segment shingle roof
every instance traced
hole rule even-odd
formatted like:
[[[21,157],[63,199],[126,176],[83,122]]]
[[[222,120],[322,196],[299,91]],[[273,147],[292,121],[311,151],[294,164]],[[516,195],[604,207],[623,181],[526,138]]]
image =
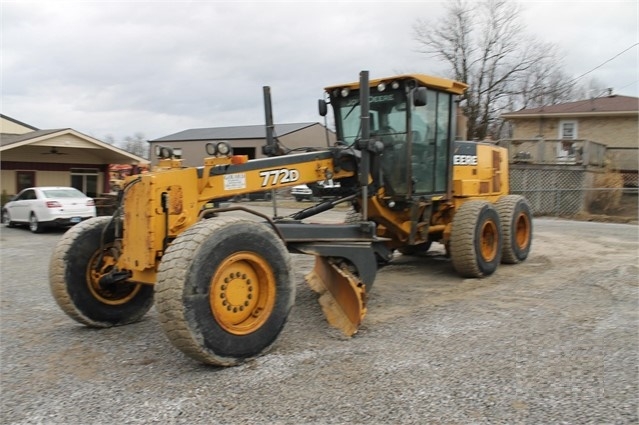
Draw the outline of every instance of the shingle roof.
[[[199,128],[186,130],[156,139],[149,141],[152,142],[175,141],[212,140],[254,139],[264,139],[266,135],[265,125],[252,125],[250,126],[218,127],[212,128]],[[281,136],[295,132],[319,123],[309,123],[277,124],[274,126],[275,136]]]
[[[51,129],[47,130],[38,130],[30,132],[23,134],[0,134],[0,146],[5,146],[26,140],[32,139],[46,135],[59,132],[68,129]]]
[[[543,106],[538,108],[524,109],[519,111],[502,114],[503,119],[504,118],[546,115],[595,114],[628,113],[639,112],[639,98],[619,95],[610,96],[560,104]]]

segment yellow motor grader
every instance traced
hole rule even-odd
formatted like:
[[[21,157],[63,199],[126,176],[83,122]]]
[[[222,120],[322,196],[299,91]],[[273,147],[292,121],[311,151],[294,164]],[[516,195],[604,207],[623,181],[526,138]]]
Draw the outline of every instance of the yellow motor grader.
[[[290,253],[315,255],[315,267],[305,279],[317,293],[328,322],[350,336],[356,332],[366,312],[366,298],[380,266],[391,261],[395,250],[407,255],[426,252],[433,242],[443,243],[456,271],[463,277],[480,277],[492,274],[500,263],[517,263],[527,258],[532,240],[532,216],[525,198],[508,194],[508,153],[502,148],[488,144],[455,141],[456,98],[467,88],[463,83],[419,74],[369,80],[368,71],[362,71],[358,82],[328,87],[319,103],[320,114],[325,117],[331,104],[338,142],[332,147],[298,153],[286,152],[274,136],[269,87],[264,88],[267,144],[262,148],[267,157],[253,160],[234,154],[228,142],[208,143],[202,166],[185,167],[169,147],[159,147],[157,169],[146,174],[127,177],[118,198],[117,211],[110,217],[99,217],[78,224],[63,235],[50,260],[50,288],[55,299],[66,315],[90,327],[110,327],[139,321],[155,302],[161,324],[170,341],[188,356],[208,364],[232,366],[264,353],[277,340],[294,302],[296,289]],[[217,201],[239,195],[328,180],[341,183],[335,199],[329,199],[285,217],[270,217],[240,206],[222,208]],[[302,221],[344,202],[353,206],[344,223],[315,224]],[[233,213],[236,209],[255,214],[254,219]]]

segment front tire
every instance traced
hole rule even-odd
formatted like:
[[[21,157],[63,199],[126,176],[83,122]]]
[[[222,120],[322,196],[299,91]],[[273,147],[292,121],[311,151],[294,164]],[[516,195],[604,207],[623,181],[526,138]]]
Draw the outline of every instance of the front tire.
[[[532,224],[532,216],[529,204],[523,196],[517,195],[508,195],[499,199],[496,205],[501,221],[503,237],[502,262],[509,264],[516,264],[525,260],[529,254],[532,242],[533,225]]]
[[[285,324],[295,299],[295,289],[290,256],[283,242],[269,226],[249,220],[227,217],[218,217],[198,222],[176,238],[167,250],[159,267],[156,291],[156,305],[162,327],[172,344],[190,357],[203,363],[222,366],[234,366],[265,352],[272,346]]]
[[[493,273],[501,262],[502,248],[502,241],[500,229],[500,219],[497,211],[489,202],[477,200],[470,200],[461,205],[453,219],[450,240],[450,252],[452,263],[456,271],[463,277],[475,278],[487,276]]]
[[[11,219],[9,212],[6,210],[2,210],[2,223],[6,225],[6,227],[10,228],[15,227],[15,224]]]
[[[78,322],[88,326],[101,328],[129,324],[140,320],[153,305],[153,287],[149,285],[121,282],[108,285],[101,285],[98,279],[111,270],[116,262],[111,250],[115,238],[113,226],[108,224],[112,217],[103,216],[89,219],[74,226],[64,234],[58,243],[51,258],[49,271],[50,289],[55,300],[67,315]],[[109,225],[104,234],[104,247],[101,246],[103,228]]]

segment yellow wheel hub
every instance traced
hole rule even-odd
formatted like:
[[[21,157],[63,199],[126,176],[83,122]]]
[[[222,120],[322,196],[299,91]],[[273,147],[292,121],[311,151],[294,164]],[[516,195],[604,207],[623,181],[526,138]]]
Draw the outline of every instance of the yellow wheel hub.
[[[99,282],[101,277],[109,273],[115,265],[116,261],[114,257],[110,254],[110,246],[107,246],[100,259],[101,250],[96,251],[93,255],[88,264],[86,274],[86,280],[90,291],[94,298],[107,305],[122,305],[127,303],[135,297],[141,288],[142,284],[135,284],[124,282],[120,282],[102,286]],[[99,267],[97,267],[100,260]]]
[[[486,221],[483,225],[481,230],[480,237],[480,248],[482,257],[486,262],[490,262],[494,260],[498,250],[499,231],[496,225],[493,221]]]
[[[238,252],[225,259],[212,278],[209,299],[211,310],[216,320],[227,332],[237,335],[245,335],[255,331],[264,324],[274,309],[276,281],[270,265],[259,255],[249,252]]]
[[[515,242],[519,249],[525,249],[528,245],[530,241],[531,233],[531,227],[529,219],[527,214],[522,213],[515,219]]]

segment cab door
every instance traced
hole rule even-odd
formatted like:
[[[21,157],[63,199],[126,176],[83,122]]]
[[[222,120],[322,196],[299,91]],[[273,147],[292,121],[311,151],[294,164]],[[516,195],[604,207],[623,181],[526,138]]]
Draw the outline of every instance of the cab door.
[[[413,194],[418,195],[441,194],[445,193],[449,187],[450,150],[452,142],[452,131],[454,107],[450,93],[428,90],[427,105],[415,107],[412,112],[411,129],[413,137],[413,143],[410,161],[412,166]]]

